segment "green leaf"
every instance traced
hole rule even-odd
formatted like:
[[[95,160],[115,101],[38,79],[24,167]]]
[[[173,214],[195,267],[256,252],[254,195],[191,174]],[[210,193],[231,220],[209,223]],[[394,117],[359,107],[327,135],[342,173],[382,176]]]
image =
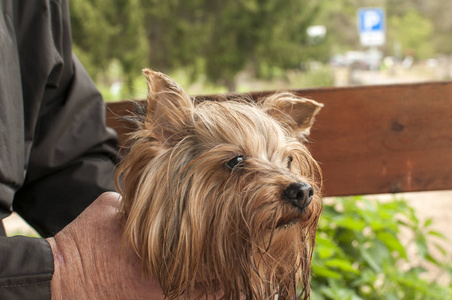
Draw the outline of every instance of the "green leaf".
[[[440,251],[443,256],[447,256],[447,251],[440,245],[436,243],[433,244],[435,248],[439,251]]]
[[[314,278],[315,277],[320,277],[332,279],[338,279],[342,278],[342,274],[325,267],[317,265],[313,265],[312,268]]]
[[[404,247],[400,242],[398,238],[392,234],[388,232],[380,232],[378,233],[377,234],[377,238],[381,240],[390,250],[395,251],[400,254],[401,257],[406,259],[407,255]]]
[[[335,243],[328,239],[318,237],[316,240],[316,244],[315,251],[316,254],[319,259],[327,259],[332,257],[338,252],[340,252],[340,249]]]
[[[349,229],[355,231],[361,232],[366,226],[366,224],[361,220],[357,220],[353,218],[349,217],[342,216],[339,218],[337,218],[334,220],[333,221],[337,226]]]
[[[384,229],[387,225],[387,223],[383,222],[379,219],[375,219],[370,222],[370,224],[371,228],[375,231],[379,231]]]
[[[393,293],[387,293],[385,296],[387,297],[384,299],[389,300],[400,300],[399,297],[398,297]]]
[[[434,257],[429,254],[427,254],[425,258],[426,260],[435,265],[439,266],[440,264],[440,262],[434,258]]]
[[[366,249],[361,248],[360,251],[362,257],[369,265],[375,272],[379,273],[383,270],[381,268],[374,257],[371,255],[369,253]]]
[[[411,228],[412,225],[406,222],[401,220],[397,220],[397,224],[398,223],[404,226]]]
[[[418,255],[422,258],[425,258],[429,251],[428,252],[428,247],[426,239],[426,237],[422,235],[418,234],[416,236],[416,243],[418,251]]]
[[[424,226],[425,228],[431,226],[433,222],[433,219],[431,218],[429,218],[425,221]]]
[[[328,261],[325,264],[326,267],[335,268],[345,272],[349,272],[357,274],[361,273],[360,272],[354,268],[352,264],[349,261],[341,259],[332,259]]]
[[[430,230],[429,232],[428,230],[428,235],[437,237],[443,240],[447,240],[446,236],[439,232],[438,231]]]
[[[319,292],[317,292],[315,287],[312,287],[311,292],[311,299],[314,300],[326,300],[326,298],[322,296]]]

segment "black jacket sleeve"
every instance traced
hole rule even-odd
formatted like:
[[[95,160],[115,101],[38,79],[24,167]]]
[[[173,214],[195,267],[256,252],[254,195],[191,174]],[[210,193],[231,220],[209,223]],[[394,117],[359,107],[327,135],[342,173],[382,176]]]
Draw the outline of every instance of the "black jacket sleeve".
[[[51,298],[50,285],[53,273],[53,258],[50,246],[45,239],[32,238],[26,237],[0,237],[0,270],[0,299],[5,300],[18,300],[31,299],[38,300]],[[12,249],[17,249],[17,251],[9,251]]]
[[[66,1],[31,1],[23,0],[15,12],[24,108],[25,136],[26,174],[25,180],[15,194],[12,207],[17,212],[42,235],[46,237],[53,235],[71,221],[103,191],[114,190],[113,179],[113,172],[117,141],[115,133],[105,127],[105,105],[100,94],[81,64],[72,53],[72,46],[69,15]]]
[[[14,210],[18,213],[43,236],[47,237],[55,234],[82,212],[85,208],[103,192],[114,190],[113,179],[114,162],[117,142],[114,134],[105,127],[105,104],[78,60],[74,57],[71,63],[73,74],[63,96],[54,98],[40,110],[24,184],[15,194],[13,205]]]
[[[52,236],[70,222],[102,192],[114,189],[113,174],[117,149],[116,134],[105,126],[105,106],[101,96],[80,63],[71,51],[72,44],[67,0],[0,0],[0,218],[9,212],[11,207],[16,211],[44,237]],[[24,237],[0,237],[0,299],[50,299],[50,281],[54,270],[52,252],[46,240]]]

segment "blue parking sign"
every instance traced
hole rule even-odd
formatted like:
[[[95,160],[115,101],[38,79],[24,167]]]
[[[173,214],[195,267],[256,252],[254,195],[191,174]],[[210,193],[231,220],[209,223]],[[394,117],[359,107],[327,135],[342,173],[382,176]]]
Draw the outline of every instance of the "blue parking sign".
[[[365,46],[372,46],[383,45],[385,41],[385,12],[383,8],[362,8],[358,10],[357,18],[358,24],[358,29],[360,37],[361,44]]]

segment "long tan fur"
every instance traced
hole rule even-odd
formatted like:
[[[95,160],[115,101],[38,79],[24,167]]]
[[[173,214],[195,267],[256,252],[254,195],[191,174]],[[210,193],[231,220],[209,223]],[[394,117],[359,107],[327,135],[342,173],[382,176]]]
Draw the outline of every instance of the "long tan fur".
[[[201,289],[205,295],[213,295],[221,290],[224,299],[273,299],[276,294],[280,299],[308,298],[310,293],[309,282],[311,261],[317,223],[322,210],[319,182],[320,168],[300,139],[308,134],[315,115],[322,105],[314,101],[300,98],[288,93],[276,94],[258,104],[238,100],[217,102],[205,101],[195,105],[183,89],[164,74],[145,70],[149,91],[146,113],[137,117],[139,128],[130,138],[132,142],[129,153],[118,167],[117,186],[123,196],[123,209],[127,217],[125,238],[133,247],[142,260],[144,271],[150,276],[156,276],[167,299],[192,299],[195,289]],[[307,182],[314,188],[312,203],[302,212],[283,199],[282,191],[293,182]],[[235,168],[228,167],[228,162],[239,156],[242,160]]]

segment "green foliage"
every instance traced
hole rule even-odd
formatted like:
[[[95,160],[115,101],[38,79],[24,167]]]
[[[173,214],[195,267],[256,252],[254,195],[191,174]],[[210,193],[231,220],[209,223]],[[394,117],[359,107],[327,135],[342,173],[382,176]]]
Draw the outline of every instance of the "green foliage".
[[[305,0],[236,0],[232,1],[210,0],[174,0],[168,1],[146,0],[117,0],[113,1],[99,0],[79,0],[71,4],[71,20],[73,25],[74,49],[94,78],[105,71],[111,61],[115,59],[120,61],[127,81],[131,81],[143,67],[149,67],[169,73],[182,69],[189,74],[192,82],[196,81],[201,74],[210,82],[227,86],[231,90],[235,89],[235,76],[246,67],[250,67],[259,76],[263,66],[273,68],[289,69],[298,68],[300,63],[308,58],[316,59],[320,52],[324,61],[326,48],[321,51],[312,50],[307,40],[306,29],[311,25],[319,10],[317,2]]]
[[[361,197],[337,198],[335,203],[324,205],[324,213],[320,221],[312,266],[313,272],[312,280],[313,300],[336,299],[365,300],[428,299],[451,299],[451,289],[434,282],[430,282],[422,277],[426,272],[424,266],[427,262],[441,268],[445,272],[451,272],[451,264],[443,265],[432,256],[427,240],[432,237],[445,239],[440,233],[431,230],[432,220],[421,222],[405,201],[396,199],[388,202],[369,201]],[[404,243],[399,239],[403,229],[404,235],[410,232],[414,238]],[[415,260],[408,253],[412,247],[417,250]],[[435,243],[434,245],[444,256],[446,251]]]
[[[319,87],[326,87],[334,85],[334,76],[330,68],[324,65],[320,65],[313,68],[311,68],[303,72],[296,72],[300,76],[289,76],[294,73],[288,73],[292,89],[312,88]]]
[[[451,3],[440,0],[423,1],[411,0],[388,0],[384,1],[372,0],[323,0],[318,22],[325,24],[328,29],[327,43],[334,51],[341,52],[363,48],[359,42],[356,14],[359,8],[368,7],[383,7],[386,12],[386,44],[380,48],[388,55],[394,55],[394,43],[400,43],[403,48],[404,55],[412,55],[419,59],[432,58],[438,49],[451,54],[452,43],[443,37],[452,30],[452,24],[450,14]]]
[[[70,5],[72,32],[74,43],[73,49],[75,53],[83,63],[85,67],[93,78],[102,70],[107,66],[112,56],[109,47],[111,39],[118,33],[118,25],[112,24],[107,18],[107,12],[110,10],[109,1],[97,0],[91,1],[73,1]]]
[[[151,46],[150,65],[162,71],[169,72],[183,68],[191,72],[193,81],[197,79],[197,75],[203,74],[209,82],[225,85],[231,90],[235,89],[235,76],[246,67],[251,67],[259,77],[262,65],[281,68],[297,68],[302,60],[306,58],[306,29],[316,14],[317,5],[312,5],[311,1],[301,0],[284,1],[280,0],[236,0],[232,1],[206,0],[187,1],[177,0],[162,3],[154,0],[142,0],[143,6],[147,8],[147,13],[150,17],[146,18],[149,40]]]
[[[191,83],[202,81],[209,85],[229,90],[240,89],[236,76],[245,70],[258,79],[271,80],[283,73],[300,70],[300,65],[309,61],[327,62],[332,54],[360,49],[356,20],[357,10],[362,7],[380,6],[386,9],[387,21],[387,42],[381,49],[388,55],[394,55],[394,44],[401,44],[405,55],[409,54],[421,59],[432,57],[438,49],[446,54],[452,53],[452,42],[447,38],[452,29],[452,22],[448,12],[452,6],[448,1],[438,0],[425,1],[413,0],[316,0],[233,0],[229,1],[215,0],[78,0],[70,3],[74,50],[96,82],[109,86],[120,79],[123,87],[123,99],[136,96],[132,85],[144,67],[150,67],[169,74],[183,72]],[[307,35],[306,29],[313,25],[324,25],[327,29],[326,38],[314,45]],[[113,61],[120,62],[121,78],[113,78],[107,73]]]
[[[405,55],[411,55],[421,59],[426,59],[433,56],[435,51],[431,40],[433,31],[434,29],[432,21],[414,10],[410,10],[401,16],[392,16],[389,20],[388,25],[391,30],[389,33],[392,40],[400,42]]]
[[[339,53],[360,48],[358,32],[357,31],[356,16],[357,10],[361,5],[355,0],[343,0],[339,1],[335,0],[325,0],[320,3],[322,4],[317,23],[324,24],[327,28],[327,45],[333,50],[332,53]]]
[[[121,74],[126,82],[125,87],[129,87],[131,82],[139,73],[142,68],[148,65],[146,62],[148,57],[149,47],[146,35],[144,19],[145,16],[141,8],[139,0],[118,0],[114,1],[104,0],[82,0],[78,1],[71,1],[70,8],[73,38],[74,42],[74,51],[83,63],[85,67],[93,78],[99,80],[99,76],[103,75],[114,60],[120,61],[122,72]]]
[[[426,1],[422,4],[425,6],[426,16],[434,25],[434,30],[432,33],[432,37],[434,46],[437,50],[438,53],[448,54],[452,53],[452,41],[449,37],[452,30],[452,18],[450,18],[450,13],[452,10],[452,1],[443,1],[437,0],[435,1]]]

